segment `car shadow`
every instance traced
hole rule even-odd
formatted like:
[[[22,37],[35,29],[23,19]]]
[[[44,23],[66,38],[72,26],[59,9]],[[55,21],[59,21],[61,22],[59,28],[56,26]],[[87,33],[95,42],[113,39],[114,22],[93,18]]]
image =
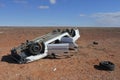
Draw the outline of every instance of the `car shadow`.
[[[15,64],[19,64],[14,60],[12,59],[11,55],[4,55],[3,57],[2,55],[1,61],[4,62]]]
[[[10,54],[2,56],[1,60],[2,62],[6,62],[12,64],[20,64],[18,63],[12,58]],[[53,60],[57,60],[69,58],[71,57],[64,57],[64,58],[52,56],[48,56],[44,58],[41,59],[48,59]]]
[[[42,59],[53,59],[57,60],[61,59],[72,58],[69,56],[65,56],[63,57],[59,56],[55,55],[57,56],[49,55],[44,58]]]
[[[42,59],[62,59],[60,58],[48,56]]]

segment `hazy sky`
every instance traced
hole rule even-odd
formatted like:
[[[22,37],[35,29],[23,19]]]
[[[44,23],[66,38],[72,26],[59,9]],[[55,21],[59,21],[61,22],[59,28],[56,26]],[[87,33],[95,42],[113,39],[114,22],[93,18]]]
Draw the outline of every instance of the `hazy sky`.
[[[11,25],[18,26],[106,26],[111,27],[111,26],[115,27],[120,26],[120,0],[0,0],[0,26],[13,26]]]

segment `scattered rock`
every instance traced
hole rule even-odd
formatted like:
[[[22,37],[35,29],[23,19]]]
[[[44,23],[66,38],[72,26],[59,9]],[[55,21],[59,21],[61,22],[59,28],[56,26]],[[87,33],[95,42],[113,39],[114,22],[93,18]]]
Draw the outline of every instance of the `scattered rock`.
[[[98,45],[98,42],[94,41],[93,43],[94,45]]]
[[[53,71],[56,71],[58,69],[54,68]]]

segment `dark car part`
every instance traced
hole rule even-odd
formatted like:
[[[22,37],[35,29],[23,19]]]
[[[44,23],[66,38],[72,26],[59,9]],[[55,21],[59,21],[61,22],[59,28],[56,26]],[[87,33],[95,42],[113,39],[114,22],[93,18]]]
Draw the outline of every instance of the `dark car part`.
[[[107,70],[112,71],[115,69],[115,66],[112,62],[108,61],[103,61],[99,63],[99,67],[103,70]]]

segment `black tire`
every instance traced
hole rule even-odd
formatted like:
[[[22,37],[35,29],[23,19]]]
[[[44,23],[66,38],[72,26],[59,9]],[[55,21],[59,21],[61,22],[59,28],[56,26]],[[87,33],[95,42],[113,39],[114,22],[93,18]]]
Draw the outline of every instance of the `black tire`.
[[[75,35],[75,30],[73,29],[71,29],[71,36],[74,37]]]
[[[44,52],[44,44],[42,43],[40,44],[36,43],[32,43],[29,47],[29,51],[32,55],[36,55]]]
[[[108,61],[103,61],[99,63],[100,68],[104,70],[106,70],[113,71],[115,67],[115,66],[112,62]]]

